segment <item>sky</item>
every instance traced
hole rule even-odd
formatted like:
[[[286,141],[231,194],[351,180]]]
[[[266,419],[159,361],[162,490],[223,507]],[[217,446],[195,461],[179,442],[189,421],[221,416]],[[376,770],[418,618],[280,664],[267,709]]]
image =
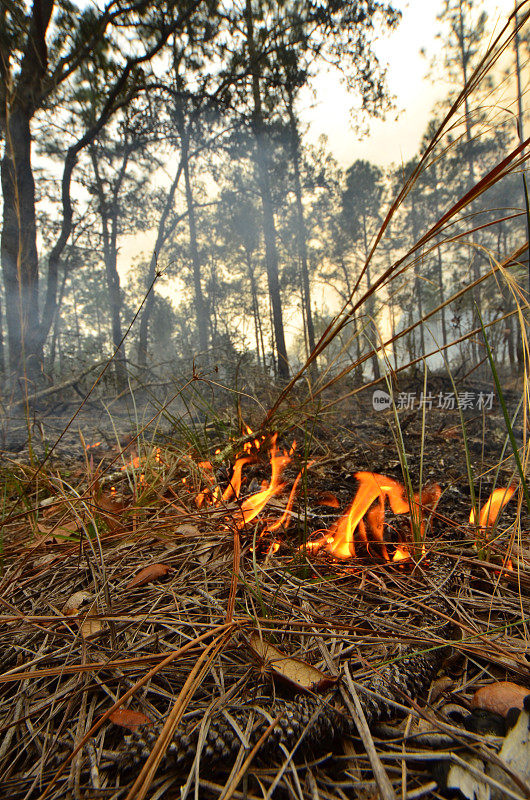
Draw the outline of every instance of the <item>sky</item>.
[[[309,139],[315,143],[322,133],[328,137],[330,150],[341,165],[347,167],[356,159],[367,159],[383,166],[408,160],[416,153],[435,103],[448,95],[452,87],[441,75],[440,68],[435,71],[437,77],[434,81],[428,75],[434,55],[440,55],[441,41],[435,37],[441,29],[441,23],[437,18],[444,5],[443,0],[394,0],[394,6],[402,11],[402,18],[395,32],[380,38],[376,45],[376,51],[381,63],[388,66],[387,78],[389,90],[395,97],[396,109],[388,113],[385,120],[372,120],[368,135],[361,139],[352,129],[350,112],[352,99],[341,85],[338,75],[332,72],[324,73],[316,80],[317,101],[307,95],[306,104],[298,109],[309,126]],[[500,27],[514,8],[513,0],[475,0],[476,8],[487,12],[489,24]],[[426,51],[425,57],[420,54],[422,48]]]

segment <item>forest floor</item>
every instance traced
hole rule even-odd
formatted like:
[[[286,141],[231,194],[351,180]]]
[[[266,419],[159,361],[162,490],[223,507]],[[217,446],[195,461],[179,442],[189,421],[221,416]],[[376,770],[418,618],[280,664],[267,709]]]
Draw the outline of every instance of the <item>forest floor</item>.
[[[468,725],[475,689],[506,679],[530,689],[527,618],[530,614],[530,521],[513,499],[505,508],[494,542],[480,555],[469,518],[472,502],[465,451],[470,457],[479,507],[494,488],[517,480],[502,411],[490,385],[475,380],[461,387],[466,442],[450,382],[435,378],[421,409],[422,383],[407,381],[396,396],[401,434],[385,398],[375,403],[372,388],[313,413],[293,413],[277,441],[285,460],[283,478],[287,488],[253,524],[239,525],[241,506],[230,500],[216,509],[213,485],[228,488],[235,453],[248,436],[222,454],[236,430],[227,423],[231,412],[220,410],[215,425],[204,412],[187,414],[185,427],[174,426],[185,406],[176,400],[163,420],[144,427],[161,405],[144,395],[85,405],[40,474],[30,463],[25,416],[17,411],[6,424],[2,465],[5,510],[0,595],[5,609],[0,616],[0,732],[0,788],[11,798],[181,797],[183,784],[198,797],[227,797],[370,798],[383,791],[374,761],[365,756],[366,741],[325,746],[326,756],[252,763],[247,784],[226,765],[174,773],[170,759],[160,763],[147,796],[131,788],[143,763],[122,767],[130,730],[144,726],[159,734],[167,711],[206,731],[212,703],[267,706],[270,696],[293,698],[291,667],[303,683],[314,667],[329,682],[345,662],[357,681],[405,646],[432,650],[432,633],[421,627],[422,604],[429,593],[412,571],[412,562],[389,564],[380,543],[356,541],[357,560],[338,561],[323,549],[310,551],[349,506],[359,487],[358,472],[369,471],[402,483],[404,454],[413,489],[439,483],[442,495],[426,531],[427,558],[441,553],[464,570],[460,583],[446,589],[439,608],[452,610],[460,636],[426,707],[407,700],[408,721],[372,731],[376,751],[398,797],[440,797],[431,767],[442,750],[467,755],[466,742],[487,762],[494,763],[505,730],[502,718],[494,719],[492,739]],[[64,403],[35,410],[31,422],[34,451],[46,453],[70,420],[76,405]],[[258,493],[271,475],[267,440],[245,468],[241,499]],[[410,541],[409,516],[387,511],[384,525],[385,545],[391,557],[401,543]],[[308,464],[289,527],[269,531],[268,516],[279,517],[303,464]],[[283,652],[282,667],[256,652],[255,633]],[[244,421],[255,427],[259,420],[256,404],[243,407]],[[144,462],[121,472],[119,467],[139,453]],[[511,415],[516,410],[517,392],[506,392]],[[522,425],[515,423],[515,440],[522,442]],[[201,462],[206,446],[214,466]],[[143,769],[144,789],[152,783]],[[181,693],[194,674],[187,696]],[[185,442],[186,430],[198,437]]]

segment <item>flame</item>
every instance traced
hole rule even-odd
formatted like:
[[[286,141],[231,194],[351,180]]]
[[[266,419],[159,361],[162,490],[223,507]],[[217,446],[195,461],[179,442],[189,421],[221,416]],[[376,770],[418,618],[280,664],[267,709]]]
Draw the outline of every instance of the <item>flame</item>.
[[[253,520],[260,512],[271,498],[281,492],[284,488],[285,484],[281,483],[280,481],[283,470],[291,461],[291,456],[285,453],[280,453],[276,445],[277,433],[272,436],[270,455],[271,471],[271,479],[269,484],[265,486],[262,490],[252,495],[243,501],[240,508],[243,518],[238,527],[242,527],[247,523]]]
[[[131,458],[129,462],[120,467],[120,471],[124,471],[128,469],[138,469],[140,466],[140,460],[139,456],[135,456]]]
[[[226,502],[233,496],[238,499],[241,490],[242,470],[245,465],[254,461],[255,460],[252,456],[250,456],[237,458],[233,468],[232,476],[227,487],[223,493],[221,498],[223,502]]]
[[[92,444],[87,445],[86,448],[87,450],[95,448],[101,445],[102,443],[103,442],[99,441]]]
[[[392,559],[395,562],[405,561],[410,559],[410,554],[409,549],[405,546],[399,545],[396,549]]]
[[[509,501],[513,495],[516,489],[516,485],[511,485],[506,488],[498,488],[493,491],[487,501],[478,514],[478,526],[483,529],[488,529],[494,526],[502,509]],[[469,520],[471,525],[476,525],[476,518],[475,509],[471,509]]]
[[[376,473],[366,472],[357,472],[354,477],[360,482],[356,495],[345,513],[332,527],[328,533],[332,535],[332,541],[327,546],[336,558],[349,558],[355,555],[355,535],[369,545],[369,539],[363,518],[366,518],[373,541],[377,542],[383,557],[389,559],[383,535],[385,512],[385,502],[387,498],[394,514],[403,514],[411,510],[403,485],[395,480]],[[441,494],[441,488],[437,485],[422,490],[421,500],[415,494],[413,505],[420,520],[421,535],[424,531],[423,508],[435,509]]]
[[[300,471],[296,478],[292,487],[284,513],[275,523],[267,526],[266,531],[273,532],[282,526],[286,529],[290,522],[292,508],[297,487],[302,476],[305,470],[315,462],[313,461],[309,461],[304,469]],[[289,452],[289,456],[293,453],[297,443],[295,441]]]

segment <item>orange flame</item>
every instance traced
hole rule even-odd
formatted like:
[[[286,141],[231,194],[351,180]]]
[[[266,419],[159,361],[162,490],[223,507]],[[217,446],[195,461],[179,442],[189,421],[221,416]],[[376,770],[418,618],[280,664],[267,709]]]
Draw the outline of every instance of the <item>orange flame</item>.
[[[272,524],[268,525],[266,531],[273,532],[282,526],[286,529],[289,524],[296,490],[304,471],[303,469],[297,476],[292,487],[284,513],[277,521]],[[295,441],[289,452],[290,456],[293,453],[297,443]],[[314,463],[314,461],[309,461],[304,469],[306,469]]]
[[[272,438],[270,454],[271,470],[271,481],[265,488],[245,499],[241,505],[241,512],[243,516],[243,520],[239,523],[239,527],[242,527],[256,517],[272,497],[280,493],[284,488],[285,484],[281,483],[280,481],[283,470],[291,461],[291,457],[285,453],[279,453],[276,445],[277,433]]]
[[[359,481],[358,491],[346,512],[332,527],[328,533],[332,535],[332,539],[327,548],[338,558],[349,558],[355,555],[355,535],[367,544],[369,542],[363,517],[366,517],[370,531],[378,545],[384,558],[389,559],[383,535],[385,512],[385,502],[387,498],[394,514],[403,514],[411,510],[403,485],[395,480],[376,473],[366,472],[357,472],[354,477]],[[426,507],[434,511],[441,494],[440,486],[435,485],[422,491],[421,501],[416,494],[414,500],[414,507],[418,511],[422,534],[424,529],[422,509]],[[404,550],[396,559],[407,557]],[[371,505],[377,500],[376,504],[371,509]]]
[[[245,465],[255,460],[252,456],[237,458],[233,468],[233,472],[230,481],[221,498],[223,502],[227,502],[232,496],[239,497],[241,488],[242,474],[242,470]]]
[[[138,469],[140,466],[140,460],[139,456],[135,456],[131,458],[129,462],[120,467],[120,470],[123,471],[129,469]]]
[[[498,488],[493,491],[487,501],[478,514],[478,526],[483,529],[488,529],[494,526],[501,511],[511,498],[516,490],[516,486],[512,485],[506,488]],[[471,525],[476,525],[476,518],[475,509],[471,509],[469,520]]]

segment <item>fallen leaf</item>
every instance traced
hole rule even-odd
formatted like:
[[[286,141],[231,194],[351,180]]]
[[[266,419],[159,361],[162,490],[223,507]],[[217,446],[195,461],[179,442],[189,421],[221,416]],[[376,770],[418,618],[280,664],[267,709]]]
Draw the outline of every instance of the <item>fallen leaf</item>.
[[[110,714],[109,719],[116,725],[130,729],[131,731],[135,731],[139,726],[153,723],[150,719],[140,712],[129,709],[124,709],[120,708]]]
[[[169,565],[158,563],[160,564],[152,564],[144,568],[137,573],[126,586],[127,589],[131,589],[137,587],[142,586],[150,582],[166,575],[171,569]]]
[[[111,494],[107,494],[101,491],[96,495],[95,501],[98,508],[103,511],[112,514],[116,514],[122,511],[126,508],[126,504],[123,498]]]
[[[429,701],[431,704],[436,702],[440,698],[444,692],[453,686],[454,682],[451,678],[445,676],[435,680],[431,686],[429,697]]]
[[[476,691],[472,699],[471,704],[472,708],[481,708],[496,712],[505,717],[510,708],[516,708],[523,709],[524,698],[530,694],[530,689],[509,681],[503,681],[490,684],[482,687]]]
[[[264,664],[278,677],[292,685],[298,690],[303,689],[309,690],[317,688],[323,690],[328,688],[336,682],[336,678],[328,675],[306,662],[300,659],[288,656],[269,643],[263,640],[258,634],[253,633],[248,641],[252,650]]]
[[[84,621],[80,623],[80,632],[82,637],[86,639],[100,632],[103,627],[102,622],[98,619],[87,617]]]
[[[195,525],[188,523],[184,523],[175,528],[175,533],[184,536],[196,536],[200,535],[200,531]]]
[[[93,595],[89,591],[81,590],[71,595],[64,605],[62,610],[64,614],[69,616],[77,614],[81,606],[93,599]]]
[[[80,527],[74,520],[69,523],[56,525],[45,525],[39,522],[37,526],[40,532],[46,535],[50,535],[56,539],[69,539],[73,537],[77,539],[79,538]]]
[[[56,554],[49,553],[38,558],[33,561],[33,568],[38,569],[47,565],[59,558],[60,557]]]
[[[463,753],[460,757],[460,763],[440,762],[435,776],[441,789],[450,790],[452,797],[457,789],[459,796],[468,800],[490,800],[490,790],[488,784],[476,774],[484,774],[484,762],[475,755],[470,753]],[[465,769],[468,764],[471,770]]]
[[[523,785],[530,783],[530,694],[527,694],[523,709],[519,714],[514,726],[510,729],[505,738],[499,754],[499,765],[491,762],[488,766],[488,774],[505,787],[515,793],[520,794],[521,790],[500,765],[505,765],[518,776]],[[495,787],[492,791],[492,800],[503,800],[509,795]]]

